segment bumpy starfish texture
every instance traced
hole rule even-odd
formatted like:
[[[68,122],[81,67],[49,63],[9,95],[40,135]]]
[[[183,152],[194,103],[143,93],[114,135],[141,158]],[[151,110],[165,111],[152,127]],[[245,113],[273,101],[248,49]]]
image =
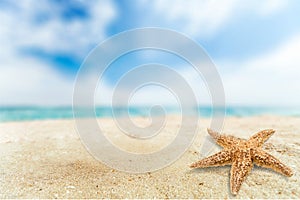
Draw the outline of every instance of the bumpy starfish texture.
[[[293,175],[292,170],[277,159],[271,155],[266,152],[262,150],[262,145],[275,131],[270,129],[261,131],[252,136],[249,140],[246,140],[232,136],[222,135],[212,130],[208,129],[208,133],[212,136],[216,143],[224,148],[223,150],[213,155],[194,163],[189,167],[194,168],[202,168],[220,166],[228,165],[232,165],[230,175],[231,173],[230,182],[230,187],[232,194],[236,195],[240,189],[243,182],[253,167],[253,163],[257,165],[262,167],[269,168],[281,174],[289,177]]]

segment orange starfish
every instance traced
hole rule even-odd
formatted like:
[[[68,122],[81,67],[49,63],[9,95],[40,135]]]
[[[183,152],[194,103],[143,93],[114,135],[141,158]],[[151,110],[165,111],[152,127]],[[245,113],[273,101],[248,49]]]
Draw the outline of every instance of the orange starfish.
[[[231,169],[230,186],[231,191],[235,196],[238,192],[243,182],[253,167],[253,163],[259,166],[272,169],[277,172],[289,177],[293,175],[292,170],[277,159],[271,155],[261,149],[263,144],[275,131],[270,129],[261,131],[252,136],[249,140],[246,140],[231,136],[222,135],[212,130],[208,129],[208,133],[212,136],[216,143],[224,148],[223,150],[213,155],[194,163],[189,167],[194,168],[201,168],[212,167],[217,166],[232,165]]]

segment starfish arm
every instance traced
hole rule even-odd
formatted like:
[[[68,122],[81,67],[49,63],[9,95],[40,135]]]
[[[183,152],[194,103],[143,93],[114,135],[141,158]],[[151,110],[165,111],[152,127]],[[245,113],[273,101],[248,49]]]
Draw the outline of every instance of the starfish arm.
[[[253,150],[252,157],[255,164],[259,166],[271,169],[279,173],[289,177],[293,175],[293,173],[291,169],[287,166],[282,163],[276,158],[273,156],[262,150]]]
[[[275,132],[275,130],[271,129],[266,129],[268,130],[264,130],[259,132],[252,136],[249,140],[249,142],[253,144],[257,147],[258,147],[262,146],[264,142],[270,138]]]
[[[251,158],[250,152],[246,151],[242,152],[238,152],[236,155],[235,161],[233,163],[231,169],[230,186],[232,194],[236,195],[240,189],[242,184],[247,176],[251,170],[253,166],[253,164]]]
[[[202,168],[218,166],[223,166],[231,163],[231,155],[229,151],[223,150],[213,155],[203,159],[197,162],[194,163],[189,167],[194,168]]]
[[[223,135],[217,132],[210,129],[207,129],[207,130],[210,135],[215,141],[217,144],[225,148],[228,148],[235,145],[239,143],[239,139],[233,136],[231,136]]]

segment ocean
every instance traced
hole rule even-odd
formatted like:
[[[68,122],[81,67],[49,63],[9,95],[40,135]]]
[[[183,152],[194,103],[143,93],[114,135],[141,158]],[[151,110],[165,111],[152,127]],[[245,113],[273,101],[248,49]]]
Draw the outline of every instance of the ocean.
[[[0,107],[0,122],[15,121],[43,120],[48,119],[73,119],[73,114],[72,107],[47,107],[27,106],[23,107],[17,106],[19,107]],[[227,106],[226,109],[226,116],[231,116],[242,117],[246,116],[267,115],[296,116],[300,116],[300,108],[273,107],[259,107]],[[101,107],[96,107],[95,112],[97,117],[101,118],[104,117],[120,117],[124,116],[127,112],[127,107],[121,107],[115,108],[114,113],[110,107]],[[149,116],[149,107],[130,107],[128,110],[130,116]],[[212,108],[209,106],[201,106],[198,108],[201,117],[210,117],[212,113]],[[167,114],[180,114],[180,110],[172,107],[166,107],[165,110]],[[160,115],[161,113],[152,112],[153,115]]]

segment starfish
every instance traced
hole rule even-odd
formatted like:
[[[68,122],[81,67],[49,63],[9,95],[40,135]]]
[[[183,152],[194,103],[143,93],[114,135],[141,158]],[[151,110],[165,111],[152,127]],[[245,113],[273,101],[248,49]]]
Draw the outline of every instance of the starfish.
[[[277,159],[273,156],[262,150],[262,146],[265,141],[269,139],[271,135],[273,135],[275,131],[271,129],[261,131],[255,134],[248,140],[243,139],[232,136],[222,135],[208,128],[208,132],[216,143],[224,148],[223,150],[213,155],[194,163],[189,167],[194,168],[202,168],[220,166],[228,165],[232,165],[231,170],[230,185],[231,193],[235,195],[238,193],[243,182],[253,167],[253,163],[257,165],[262,167],[269,168],[281,174],[289,177],[293,175],[292,170]]]

